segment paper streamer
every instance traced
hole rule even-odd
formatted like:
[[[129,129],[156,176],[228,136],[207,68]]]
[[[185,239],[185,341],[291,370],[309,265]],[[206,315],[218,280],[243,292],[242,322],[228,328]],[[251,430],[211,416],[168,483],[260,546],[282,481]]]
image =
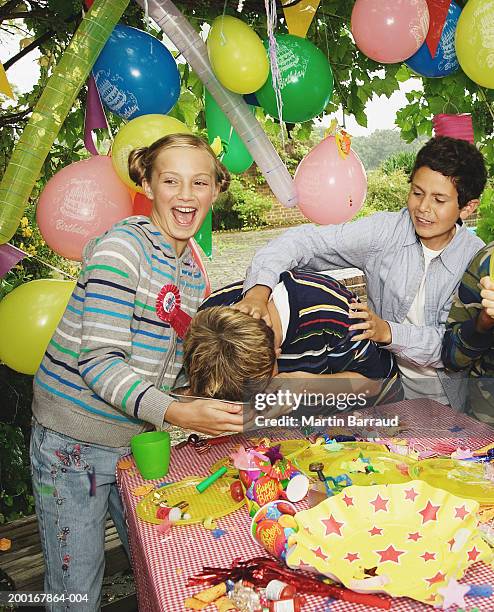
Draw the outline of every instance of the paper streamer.
[[[426,43],[433,59],[435,57],[448,13],[451,2],[451,0],[426,0],[428,5],[430,20],[429,28],[426,39]]]
[[[184,16],[170,0],[135,0],[147,12],[178,49],[209,91],[226,115],[251,154],[277,199],[285,206],[290,207],[297,205],[297,198],[291,176],[260,125],[250,111],[242,96],[224,89],[215,76],[210,65],[206,46],[198,34]]]
[[[4,276],[28,254],[12,245],[7,243],[0,245],[0,279]]]
[[[93,138],[93,131],[96,129],[108,129],[108,125],[97,88],[92,74],[90,74],[88,81],[88,89],[84,127],[84,144],[89,153],[93,155],[98,155]]]
[[[129,0],[96,0],[91,9],[83,19],[72,40],[50,78],[14,150],[0,186],[0,244],[6,243],[14,235],[34,185],[40,173],[44,162],[65,118],[73,105],[78,93],[86,80],[95,61],[113,29],[124,12]]]
[[[5,69],[2,63],[0,61],[0,93],[5,95],[13,99],[15,97],[8,81]]]
[[[313,20],[320,2],[320,0],[301,0],[294,2],[290,0],[283,0],[282,5],[284,14],[289,33],[298,36],[305,38],[308,30]]]

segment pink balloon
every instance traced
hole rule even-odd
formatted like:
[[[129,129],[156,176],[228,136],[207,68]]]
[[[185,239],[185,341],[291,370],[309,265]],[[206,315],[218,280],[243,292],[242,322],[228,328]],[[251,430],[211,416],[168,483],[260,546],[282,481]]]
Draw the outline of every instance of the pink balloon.
[[[426,0],[356,0],[352,11],[351,22],[351,30],[357,46],[368,57],[378,62],[385,63],[396,63],[404,61],[416,52],[424,42],[429,28],[429,13]]]
[[[114,171],[110,156],[95,156],[89,159],[73,163],[56,173],[47,183],[40,197],[37,210],[37,220],[40,231],[47,244],[55,251],[68,259],[81,261],[84,245],[92,238],[100,235],[118,221],[132,215],[132,198],[127,188]]]
[[[367,180],[364,168],[356,153],[351,151],[347,158],[343,159],[339,154],[334,136],[329,136],[312,149],[300,163],[295,174],[294,181],[299,203],[298,205],[304,215],[311,221],[321,224],[338,224],[350,220],[361,208],[367,192]]]

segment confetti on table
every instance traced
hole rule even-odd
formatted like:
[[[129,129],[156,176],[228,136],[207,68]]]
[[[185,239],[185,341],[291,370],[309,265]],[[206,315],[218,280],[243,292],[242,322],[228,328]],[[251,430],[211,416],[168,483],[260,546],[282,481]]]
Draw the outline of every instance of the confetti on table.
[[[123,458],[118,462],[117,467],[118,469],[123,470],[128,470],[135,466],[131,458]]]
[[[488,584],[483,584],[479,585],[470,585],[470,590],[466,594],[467,596],[472,597],[491,597],[493,593],[493,587]]]
[[[204,528],[210,530],[215,530],[217,527],[216,521],[211,517],[207,517],[202,523]]]
[[[215,539],[219,539],[228,532],[219,528],[217,528],[211,531],[212,534]]]
[[[438,593],[442,595],[444,598],[442,609],[446,609],[454,605],[461,606],[465,605],[464,597],[470,589],[470,585],[457,583],[457,579],[451,578],[445,587],[438,588]]]
[[[146,495],[151,492],[154,488],[154,486],[150,484],[146,484],[138,486],[131,491],[134,496],[142,496]]]

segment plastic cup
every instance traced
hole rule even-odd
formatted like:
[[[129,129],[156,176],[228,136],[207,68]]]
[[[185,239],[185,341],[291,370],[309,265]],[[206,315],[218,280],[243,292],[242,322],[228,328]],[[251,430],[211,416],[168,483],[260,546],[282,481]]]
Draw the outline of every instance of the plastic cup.
[[[131,440],[131,449],[138,469],[141,475],[145,479],[156,479],[165,476],[168,472],[170,457],[170,436],[169,432],[161,431],[151,431],[133,436]]]
[[[298,526],[294,517],[296,513],[295,507],[289,502],[281,500],[276,500],[261,507],[253,517],[250,531],[252,538],[266,550],[277,558],[283,561],[285,560],[287,551],[292,544],[292,537],[298,530]]]

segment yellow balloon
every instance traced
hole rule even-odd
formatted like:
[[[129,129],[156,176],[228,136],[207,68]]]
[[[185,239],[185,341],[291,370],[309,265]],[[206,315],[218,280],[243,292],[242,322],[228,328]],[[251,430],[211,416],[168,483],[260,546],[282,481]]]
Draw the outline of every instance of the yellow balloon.
[[[478,84],[484,87],[494,89],[494,2],[483,0],[469,0],[459,18],[455,37],[456,53],[461,67],[467,76]]]
[[[50,340],[64,312],[76,282],[51,279],[41,279],[32,281],[19,286],[6,296],[0,303],[0,359],[9,367],[21,373],[33,375],[37,370]]]
[[[259,36],[245,23],[239,19],[229,16],[220,16],[215,19],[210,30],[207,41],[208,54],[213,71],[220,82],[225,88],[240,94],[252,93],[261,87],[267,79],[269,72],[269,64],[266,50]]]
[[[167,135],[175,133],[192,133],[190,129],[182,122],[172,117],[159,114],[149,114],[140,116],[132,120],[121,128],[115,137],[112,149],[112,160],[115,170],[122,181],[129,187],[135,191],[143,193],[143,189],[131,180],[128,173],[128,158],[129,154],[133,149],[145,146],[149,146],[157,140]]]

